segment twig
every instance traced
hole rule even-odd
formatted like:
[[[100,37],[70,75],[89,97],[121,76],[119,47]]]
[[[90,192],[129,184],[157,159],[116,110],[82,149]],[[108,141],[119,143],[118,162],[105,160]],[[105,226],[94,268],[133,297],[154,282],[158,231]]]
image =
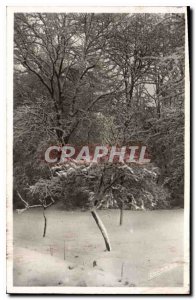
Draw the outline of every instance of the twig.
[[[121,282],[123,278],[124,264],[124,263],[122,263],[121,270]]]
[[[18,191],[17,192],[17,193],[22,202],[26,203],[25,204],[25,207],[28,208],[29,206],[29,205],[22,197]]]
[[[64,241],[64,261],[65,259],[65,239]]]

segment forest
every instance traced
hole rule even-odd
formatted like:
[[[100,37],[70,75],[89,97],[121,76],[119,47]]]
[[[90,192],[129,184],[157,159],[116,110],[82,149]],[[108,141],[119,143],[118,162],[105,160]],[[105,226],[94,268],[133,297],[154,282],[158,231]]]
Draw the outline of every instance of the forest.
[[[15,13],[14,21],[14,161],[13,208],[21,211],[40,206],[44,208],[57,204],[62,209],[68,210],[72,209],[91,210],[93,215],[97,209],[115,208],[135,210],[145,210],[183,208],[184,202],[184,92],[185,70],[185,21],[184,14],[169,14],[137,13],[133,14],[101,13]],[[151,159],[150,163],[142,165],[136,164],[88,163],[78,164],[73,160],[61,163],[50,164],[44,160],[45,151],[52,145],[62,147],[66,145],[107,145],[112,146],[145,145],[149,151]]]

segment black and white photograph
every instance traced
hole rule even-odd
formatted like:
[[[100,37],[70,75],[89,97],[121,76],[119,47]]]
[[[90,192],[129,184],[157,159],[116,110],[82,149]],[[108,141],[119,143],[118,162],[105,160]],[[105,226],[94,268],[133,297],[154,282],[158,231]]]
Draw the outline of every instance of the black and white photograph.
[[[7,292],[11,294],[19,293],[44,294],[190,294],[190,251],[189,247],[190,183],[189,165],[190,129],[190,92],[188,34],[188,7],[181,7],[32,7],[7,7],[7,157]]]

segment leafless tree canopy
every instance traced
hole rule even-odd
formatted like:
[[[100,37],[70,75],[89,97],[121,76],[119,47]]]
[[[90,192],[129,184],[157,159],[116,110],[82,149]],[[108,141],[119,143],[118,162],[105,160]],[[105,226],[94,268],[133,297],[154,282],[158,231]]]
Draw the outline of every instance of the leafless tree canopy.
[[[41,199],[51,202],[51,197],[65,201],[75,206],[89,202],[93,192],[99,204],[110,200],[113,206],[126,201],[130,207],[142,207],[147,208],[176,206],[183,206],[183,146],[184,124],[184,67],[185,22],[183,14],[145,14],[45,13],[16,13],[14,19],[14,186],[16,206],[22,201],[18,196],[17,191],[34,204]],[[153,158],[152,164],[144,169],[133,167],[131,172],[109,166],[105,167],[101,166],[86,173],[74,167],[74,180],[68,176],[62,183],[58,175],[43,161],[43,154],[49,145],[73,143],[78,144],[93,143],[126,145],[132,141],[140,142],[149,146]],[[77,192],[84,195],[82,199],[75,201],[78,196]],[[65,165],[61,167],[63,172],[70,172]],[[95,190],[100,185],[100,191]],[[79,171],[82,175],[78,176]]]

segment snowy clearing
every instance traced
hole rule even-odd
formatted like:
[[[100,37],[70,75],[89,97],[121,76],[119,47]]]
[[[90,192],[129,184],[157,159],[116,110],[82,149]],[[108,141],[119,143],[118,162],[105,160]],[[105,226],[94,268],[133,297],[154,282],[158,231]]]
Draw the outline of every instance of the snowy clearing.
[[[127,286],[140,287],[144,286],[151,287],[178,287],[183,286],[183,210],[137,211],[125,211],[123,225],[119,227],[119,210],[103,210],[98,212],[108,231],[112,247],[112,252],[106,252],[103,238],[92,217],[90,212],[70,211],[57,210],[52,207],[46,211],[48,225],[45,239],[42,237],[44,221],[41,209],[33,209],[20,214],[14,213],[14,286],[101,286],[116,287]]]

